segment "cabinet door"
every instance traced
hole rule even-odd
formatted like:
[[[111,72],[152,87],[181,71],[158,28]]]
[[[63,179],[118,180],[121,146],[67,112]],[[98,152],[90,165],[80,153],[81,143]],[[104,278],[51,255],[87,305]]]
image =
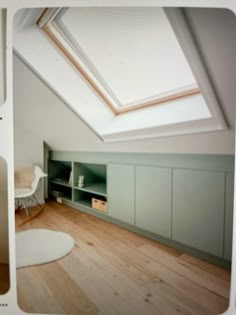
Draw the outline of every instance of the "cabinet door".
[[[114,164],[110,164],[108,167],[108,177],[107,181],[108,189],[108,207],[109,215],[119,220],[130,224],[134,224],[134,166]]]
[[[231,260],[232,252],[232,241],[233,221],[233,211],[234,181],[234,177],[233,173],[227,173],[226,178],[226,188],[225,209],[225,216],[224,245],[224,258],[228,260]]]
[[[149,231],[160,235],[169,238],[171,237],[171,169],[153,167],[137,166],[136,170],[136,224],[137,226]]]
[[[224,202],[225,177],[224,173],[215,172],[184,170],[174,170],[173,177],[173,239],[179,242],[220,257],[224,256],[223,255]]]

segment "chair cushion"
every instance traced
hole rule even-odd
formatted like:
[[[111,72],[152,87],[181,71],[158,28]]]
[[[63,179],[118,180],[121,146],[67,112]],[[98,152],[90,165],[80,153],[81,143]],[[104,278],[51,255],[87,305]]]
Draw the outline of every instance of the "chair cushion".
[[[30,188],[19,188],[15,189],[15,198],[22,198],[27,197],[32,195],[32,189]]]
[[[31,165],[15,171],[14,173],[15,185],[15,189],[22,188],[30,188],[34,179],[34,167]]]

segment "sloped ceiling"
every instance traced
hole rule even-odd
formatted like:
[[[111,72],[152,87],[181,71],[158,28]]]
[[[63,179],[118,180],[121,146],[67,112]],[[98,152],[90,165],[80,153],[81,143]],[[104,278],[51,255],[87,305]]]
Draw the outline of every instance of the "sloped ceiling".
[[[14,116],[16,121],[25,128],[45,141],[54,149],[61,150],[111,151],[138,152],[167,152],[190,153],[234,153],[234,119],[236,92],[231,82],[236,82],[235,56],[236,48],[235,38],[236,26],[235,16],[230,12],[225,10],[199,9],[187,9],[185,12],[194,33],[198,46],[205,61],[208,70],[214,83],[217,94],[220,99],[223,109],[231,129],[226,131],[203,134],[154,139],[134,141],[130,141],[126,143],[104,144],[67,106],[28,68],[22,62],[18,57],[14,57]]]
[[[209,74],[223,109],[226,119],[228,122],[230,127],[234,128],[235,124],[235,115],[236,103],[235,99],[236,93],[235,89],[236,69],[236,64],[235,60],[236,52],[236,41],[235,37],[236,31],[236,17],[234,13],[229,10],[217,9],[196,9],[190,8],[184,10],[186,16],[200,52],[205,63],[205,66]]]

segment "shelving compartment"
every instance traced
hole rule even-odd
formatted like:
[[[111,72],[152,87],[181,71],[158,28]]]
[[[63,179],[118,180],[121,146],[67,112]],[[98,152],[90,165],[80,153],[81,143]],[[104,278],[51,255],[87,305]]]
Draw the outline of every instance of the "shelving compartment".
[[[93,209],[103,212],[107,212],[107,197],[106,176],[106,165],[101,164],[83,163],[79,163],[75,162],[74,165],[74,202]],[[83,187],[79,187],[78,182],[79,176],[84,176],[84,183]],[[97,202],[93,202],[96,198]]]
[[[72,201],[73,203],[103,212],[107,212],[107,191],[106,178],[107,174],[106,165],[102,164],[83,163],[79,162],[57,161],[49,161],[49,197],[55,199],[58,197],[62,199]],[[84,178],[83,186],[79,188],[79,176],[83,176]],[[97,201],[96,203],[92,202],[95,198]]]
[[[71,200],[72,200],[72,164],[71,162],[63,161],[49,161],[49,165],[48,170],[49,168],[48,187],[48,192],[49,198],[56,199],[56,197],[60,197],[64,199]]]
[[[69,187],[59,184],[50,182],[49,185],[50,186],[49,191],[49,198],[52,199],[56,199],[58,197],[63,198],[63,199],[72,201],[72,189],[73,188]]]
[[[106,197],[105,197],[91,193],[79,190],[75,190],[74,193],[74,202],[75,202],[83,206],[90,208],[92,208],[99,211],[106,212],[106,211],[94,208],[93,207],[93,199],[94,199],[106,202]]]
[[[106,197],[107,193],[106,182],[106,165],[100,164],[79,163],[75,163],[74,166],[74,188],[79,190],[82,191],[90,193],[94,193],[100,196]],[[84,183],[83,187],[79,187],[78,184],[79,176],[84,176]]]
[[[49,181],[55,183],[70,187],[71,185],[72,187],[72,181],[70,185],[69,182],[69,181],[72,169],[72,163],[67,161],[49,161]]]

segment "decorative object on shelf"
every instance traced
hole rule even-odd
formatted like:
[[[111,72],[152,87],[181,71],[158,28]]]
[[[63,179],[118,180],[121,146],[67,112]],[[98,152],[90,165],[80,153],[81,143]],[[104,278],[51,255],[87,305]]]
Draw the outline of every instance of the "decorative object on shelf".
[[[71,170],[70,173],[68,184],[71,186],[72,186],[72,181],[73,175]]]
[[[84,187],[84,176],[82,175],[80,175],[78,181],[78,187],[80,188]]]
[[[107,202],[103,200],[95,199],[97,198],[92,198],[92,208],[93,208],[100,211],[105,212],[107,212]]]

